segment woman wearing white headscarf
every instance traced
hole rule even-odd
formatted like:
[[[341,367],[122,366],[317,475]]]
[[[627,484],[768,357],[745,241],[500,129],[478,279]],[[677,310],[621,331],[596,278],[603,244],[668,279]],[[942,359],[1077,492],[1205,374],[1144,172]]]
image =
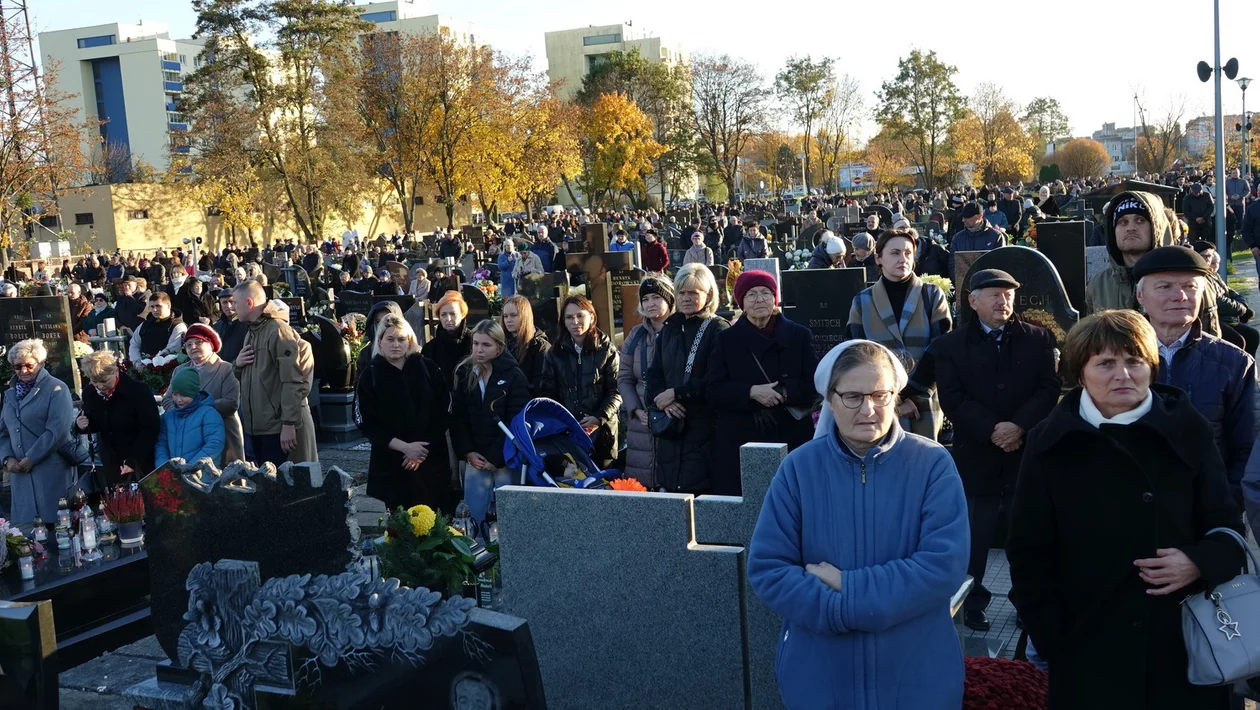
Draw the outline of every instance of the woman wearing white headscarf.
[[[814,439],[788,454],[771,483],[749,549],[748,576],[755,595],[785,620],[778,650],[777,674],[782,697],[787,708],[846,707],[958,708],[962,702],[964,674],[961,651],[949,611],[950,598],[964,582],[969,554],[967,511],[961,480],[947,451],[933,441],[901,430],[896,417],[897,396],[908,380],[900,361],[886,347],[868,340],[853,340],[833,348],[815,369],[814,386],[825,401]]]

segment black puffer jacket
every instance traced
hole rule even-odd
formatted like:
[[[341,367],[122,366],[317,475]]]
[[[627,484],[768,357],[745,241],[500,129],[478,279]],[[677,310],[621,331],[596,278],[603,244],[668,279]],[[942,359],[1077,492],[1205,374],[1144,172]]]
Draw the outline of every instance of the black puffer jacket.
[[[480,386],[474,381],[471,387],[467,386],[471,365],[458,368],[453,397],[454,406],[451,424],[452,443],[460,460],[475,451],[498,468],[504,466],[504,448],[505,436],[496,424],[496,418],[508,425],[530,400],[529,383],[511,353],[506,351],[491,363],[492,371],[483,395]]]
[[[719,333],[730,327],[730,323],[721,317],[712,317],[697,348],[690,376],[686,377],[686,364],[697,335],[705,318],[677,313],[667,319],[657,340],[655,353],[647,375],[646,395],[649,408],[656,396],[670,388],[675,389],[675,396],[686,412],[681,437],[657,437],[656,460],[658,484],[672,492],[706,493],[713,489],[710,470],[717,417],[707,402],[706,385],[709,357],[714,349]]]
[[[593,330],[580,353],[569,335],[565,332],[545,356],[539,395],[559,401],[579,422],[586,416],[593,416],[601,422],[599,429],[591,435],[595,446],[592,457],[598,465],[605,466],[614,458],[618,449],[618,412],[621,402],[617,380],[619,355],[608,337],[598,330]]]
[[[466,320],[460,322],[454,333],[440,326],[436,328],[434,338],[426,343],[423,348],[423,356],[436,363],[441,370],[444,378],[449,385],[453,385],[454,373],[458,363],[471,353],[471,337],[469,333]]]
[[[546,335],[540,331],[536,331],[534,336],[530,341],[522,358],[518,360],[514,359],[526,378],[530,396],[538,396],[543,370],[545,356],[551,348],[551,344]],[[507,350],[515,356],[516,350],[515,338],[509,333],[507,341]]]

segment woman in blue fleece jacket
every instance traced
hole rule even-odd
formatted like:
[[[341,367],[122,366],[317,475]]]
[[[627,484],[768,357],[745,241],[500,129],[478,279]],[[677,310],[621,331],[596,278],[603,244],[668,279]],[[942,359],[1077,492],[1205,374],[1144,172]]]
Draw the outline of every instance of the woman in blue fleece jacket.
[[[886,348],[870,341],[853,340],[836,347],[820,362],[814,384],[827,401],[814,439],[788,455],[771,483],[749,549],[748,580],[759,599],[785,619],[775,666],[781,694],[787,708],[956,710],[962,703],[964,671],[960,644],[949,614],[949,600],[964,581],[970,548],[967,509],[961,481],[949,454],[935,442],[903,431],[896,422],[896,398],[908,379],[899,361]]]

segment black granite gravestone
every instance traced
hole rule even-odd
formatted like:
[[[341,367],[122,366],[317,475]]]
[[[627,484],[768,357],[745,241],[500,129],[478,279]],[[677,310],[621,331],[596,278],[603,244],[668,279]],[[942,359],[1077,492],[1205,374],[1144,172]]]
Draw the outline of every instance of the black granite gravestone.
[[[387,301],[391,301],[397,304],[402,312],[406,312],[415,302],[415,296],[405,295],[382,295],[373,297],[373,305]]]
[[[0,602],[0,697],[0,710],[39,710],[58,707],[58,663],[52,602],[47,600],[36,602]]]
[[[335,312],[339,318],[349,313],[359,313],[365,315],[369,312],[373,304],[373,294],[344,290],[337,296]]]
[[[278,473],[238,463],[230,464],[221,475],[211,467],[181,467],[170,461],[141,480],[140,487],[145,500],[146,536],[150,568],[152,623],[157,639],[170,658],[177,659],[176,641],[187,623],[188,593],[185,584],[191,570],[200,563],[231,559],[257,562],[265,578],[307,574],[336,574],[347,570],[359,557],[359,531],[350,494],[351,477],[334,466],[322,474],[319,464],[284,464]]]
[[[403,263],[396,261],[387,261],[384,268],[390,272],[393,282],[401,288],[403,293],[406,293],[410,285],[409,279],[410,275],[408,267]]]
[[[634,269],[632,252],[608,252],[608,225],[598,223],[583,225],[583,234],[589,252],[569,252],[566,257],[566,268],[571,272],[575,272],[585,281],[587,297],[595,307],[598,327],[603,333],[611,335],[615,332],[614,298],[612,284],[609,274]]]
[[[985,269],[1000,269],[1009,273],[1022,285],[1015,295],[1015,311],[1023,320],[1046,328],[1052,332],[1061,350],[1067,333],[1080,317],[1078,311],[1072,307],[1062,281],[1050,260],[1040,251],[1020,246],[1008,246],[986,252],[972,264],[969,274]],[[964,324],[976,317],[967,300],[968,293],[964,287],[958,312],[960,324]]]
[[[861,268],[799,270],[783,272],[781,290],[785,314],[790,320],[810,328],[815,351],[820,358],[846,337],[849,310],[853,299],[867,287],[865,280],[865,270]]]
[[[461,294],[468,305],[468,312],[466,323],[469,328],[479,322],[490,318],[490,312],[488,298],[479,288],[465,283],[461,288]]]
[[[282,268],[284,279],[293,295],[297,297],[306,298],[312,295],[312,285],[310,276],[304,269],[299,266],[287,266]]]
[[[283,297],[279,299],[282,302],[289,308],[289,322],[292,327],[299,330],[304,329],[307,323],[307,318],[305,310],[305,299],[295,296],[290,297]]]
[[[308,319],[318,327],[318,345],[312,348],[312,353],[315,364],[315,374],[321,383],[321,389],[326,388],[335,391],[343,391],[351,388],[350,353],[349,345],[342,336],[340,326],[335,322],[322,315],[313,315]]]
[[[1083,221],[1045,221],[1037,224],[1037,250],[1043,253],[1055,267],[1062,280],[1072,306],[1079,311],[1085,311],[1086,265],[1086,241],[1091,225]]]
[[[620,327],[623,322],[622,315],[623,311],[622,286],[638,286],[647,272],[637,268],[609,272],[608,277],[612,286],[612,299],[616,326]]]
[[[263,262],[260,266],[262,273],[267,278],[268,284],[273,284],[284,280],[284,273],[282,268],[271,263]]]
[[[560,319],[560,306],[568,295],[569,286],[566,272],[550,272],[542,274],[531,274],[517,280],[517,292],[530,302],[536,330],[547,334],[549,338],[555,335]]]
[[[23,339],[40,338],[48,352],[46,366],[52,375],[66,383],[77,393],[81,391],[79,371],[72,358],[71,347],[70,311],[67,298],[63,296],[0,298],[0,344],[10,347]]]

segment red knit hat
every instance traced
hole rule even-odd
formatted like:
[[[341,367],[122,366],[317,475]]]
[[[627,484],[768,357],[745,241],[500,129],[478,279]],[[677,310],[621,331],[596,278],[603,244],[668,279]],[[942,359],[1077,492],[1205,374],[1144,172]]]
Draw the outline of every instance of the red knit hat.
[[[777,284],[773,275],[768,272],[759,270],[752,270],[741,273],[737,278],[734,289],[735,303],[742,309],[744,298],[748,291],[756,287],[767,287],[774,295],[774,305],[778,307],[780,295]]]
[[[189,341],[199,339],[205,341],[210,345],[213,352],[217,353],[221,347],[221,340],[218,334],[209,326],[200,323],[192,325],[188,328],[183,337],[183,345]]]

